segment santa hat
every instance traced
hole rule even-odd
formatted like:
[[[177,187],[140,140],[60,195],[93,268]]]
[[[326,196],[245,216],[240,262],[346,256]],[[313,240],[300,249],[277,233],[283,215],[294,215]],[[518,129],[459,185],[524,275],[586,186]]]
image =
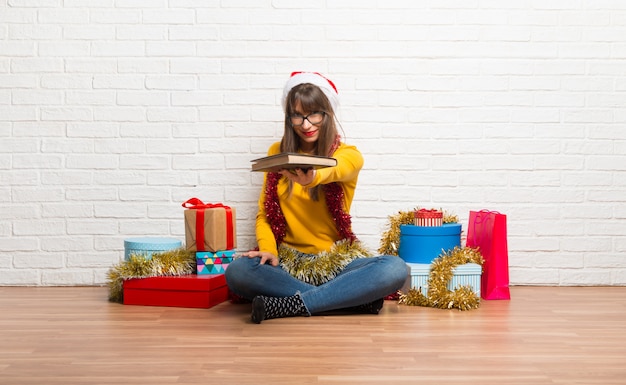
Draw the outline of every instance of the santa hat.
[[[286,99],[291,89],[300,84],[309,83],[319,87],[327,97],[335,113],[336,113],[339,105],[338,91],[333,82],[317,72],[292,72],[289,79],[286,84],[283,91],[282,104],[284,110],[286,106]]]

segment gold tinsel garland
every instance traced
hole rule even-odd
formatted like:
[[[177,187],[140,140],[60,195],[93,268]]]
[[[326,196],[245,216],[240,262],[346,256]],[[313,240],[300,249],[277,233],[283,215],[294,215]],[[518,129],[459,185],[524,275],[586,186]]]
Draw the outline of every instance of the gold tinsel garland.
[[[477,249],[469,248],[456,247],[441,255],[432,262],[429,274],[427,295],[425,297],[419,288],[412,288],[406,293],[401,293],[399,303],[407,305],[433,307],[443,309],[471,310],[479,307],[480,301],[480,297],[474,292],[470,286],[460,286],[451,291],[447,287],[453,276],[453,271],[455,267],[469,263],[474,263],[482,266],[483,262],[482,256]]]
[[[378,251],[379,255],[398,255],[398,251],[400,239],[400,225],[414,224],[414,211],[401,211],[396,214],[388,217],[388,227],[383,233]]]
[[[281,267],[292,276],[304,282],[318,286],[336,277],[349,263],[358,258],[366,257],[370,257],[371,253],[358,241],[352,242],[346,239],[337,242],[327,251],[316,254],[305,254],[281,244],[278,251]]]
[[[188,251],[183,248],[179,248],[174,250],[152,254],[152,259],[146,260],[144,256],[131,254],[128,260],[126,260],[112,267],[107,274],[107,284],[109,288],[109,301],[123,303],[123,282],[128,279],[153,277],[158,276],[175,276],[191,274],[196,270],[196,263],[195,252]]]

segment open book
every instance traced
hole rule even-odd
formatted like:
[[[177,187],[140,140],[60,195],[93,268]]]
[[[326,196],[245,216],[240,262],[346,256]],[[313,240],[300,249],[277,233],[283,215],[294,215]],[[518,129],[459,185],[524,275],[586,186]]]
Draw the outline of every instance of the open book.
[[[269,172],[276,172],[282,169],[291,169],[300,168],[304,170],[311,168],[320,168],[336,166],[338,161],[335,158],[313,155],[298,153],[282,153],[253,160],[252,161],[252,171]]]

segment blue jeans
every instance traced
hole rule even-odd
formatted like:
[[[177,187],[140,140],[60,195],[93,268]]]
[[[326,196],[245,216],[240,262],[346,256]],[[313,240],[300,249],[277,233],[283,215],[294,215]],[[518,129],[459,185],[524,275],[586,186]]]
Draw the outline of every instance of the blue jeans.
[[[340,273],[333,279],[319,286],[308,284],[293,277],[279,266],[275,267],[267,264],[259,264],[260,258],[240,257],[231,262],[225,272],[226,280],[230,290],[236,294],[248,299],[252,299],[258,295],[277,297],[283,297],[292,296],[299,292],[304,303],[311,314],[361,305],[374,301],[394,293],[402,287],[408,276],[408,269],[406,263],[401,258],[393,256],[377,256],[379,257],[360,258],[353,261]]]

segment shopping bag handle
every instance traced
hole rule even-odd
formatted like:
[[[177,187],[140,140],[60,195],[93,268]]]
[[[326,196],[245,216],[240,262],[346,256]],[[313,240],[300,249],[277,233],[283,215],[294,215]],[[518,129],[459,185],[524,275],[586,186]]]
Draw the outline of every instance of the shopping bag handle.
[[[495,211],[484,209],[477,212],[485,213],[489,213],[502,214],[498,211]]]

